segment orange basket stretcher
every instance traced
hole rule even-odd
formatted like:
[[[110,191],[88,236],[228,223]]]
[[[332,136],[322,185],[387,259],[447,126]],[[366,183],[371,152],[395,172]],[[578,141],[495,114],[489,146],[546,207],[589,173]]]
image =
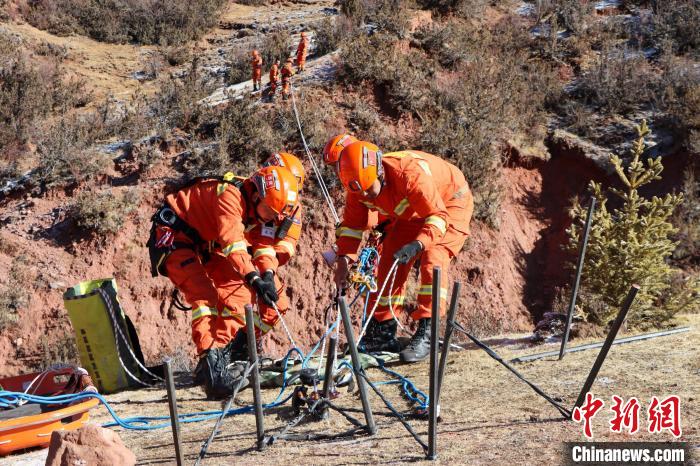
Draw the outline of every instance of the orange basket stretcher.
[[[97,398],[90,398],[71,405],[61,404],[46,406],[35,404],[28,404],[9,410],[0,410],[0,456],[4,456],[16,451],[36,447],[48,447],[52,432],[66,430],[73,430],[79,428],[85,424],[89,417],[89,410],[100,403]],[[0,386],[5,390],[19,392],[24,392],[36,378],[38,384],[31,387],[31,395],[52,396],[65,390],[69,378],[75,374],[75,368],[69,367],[61,369],[50,370],[45,373],[40,372],[0,379]]]

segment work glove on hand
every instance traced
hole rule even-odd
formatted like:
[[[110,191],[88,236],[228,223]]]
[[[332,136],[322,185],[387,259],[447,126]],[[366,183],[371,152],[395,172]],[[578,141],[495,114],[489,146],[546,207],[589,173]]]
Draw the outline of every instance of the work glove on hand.
[[[406,264],[412,259],[419,253],[423,250],[423,246],[421,242],[416,239],[400,248],[398,251],[396,251],[393,257],[401,264]]]
[[[273,306],[279,298],[274,283],[271,283],[261,278],[257,271],[252,271],[244,277],[246,281],[253,289],[258,297],[266,306]]]
[[[261,277],[263,281],[267,282],[271,284],[276,287],[274,279],[274,271],[271,269],[264,271]]]

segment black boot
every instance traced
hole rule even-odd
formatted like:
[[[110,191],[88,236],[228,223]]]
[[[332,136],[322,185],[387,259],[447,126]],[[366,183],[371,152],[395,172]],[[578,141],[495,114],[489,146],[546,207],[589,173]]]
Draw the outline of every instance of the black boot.
[[[245,328],[241,328],[236,334],[234,338],[223,348],[221,350],[225,359],[231,363],[238,361],[248,361],[248,351],[247,336]]]
[[[232,340],[221,350],[231,363],[239,361],[248,361],[249,357],[248,351],[247,332],[245,327],[242,327],[236,334],[233,340]],[[262,358],[262,337],[256,337],[256,346],[258,359]]]
[[[400,345],[396,337],[397,324],[395,320],[391,319],[383,322],[378,322],[376,319],[372,318],[369,323],[364,337],[358,346],[358,351],[364,353],[390,352],[397,353],[400,351]]]
[[[203,379],[204,390],[208,399],[213,400],[224,399],[232,395],[233,391],[242,378],[244,366],[241,364],[230,364],[227,356],[224,352],[222,348],[213,348],[208,351],[206,355],[202,357],[201,364],[197,364]],[[248,386],[248,380],[242,382],[241,388]]]
[[[193,377],[193,386],[199,386],[203,384],[205,380],[204,372],[207,367],[207,362],[206,362],[208,351],[203,353],[198,362],[194,370]]]
[[[404,350],[400,352],[400,358],[402,362],[416,362],[424,359],[430,354],[430,342],[431,320],[430,318],[419,319],[418,327],[411,339],[409,343]]]

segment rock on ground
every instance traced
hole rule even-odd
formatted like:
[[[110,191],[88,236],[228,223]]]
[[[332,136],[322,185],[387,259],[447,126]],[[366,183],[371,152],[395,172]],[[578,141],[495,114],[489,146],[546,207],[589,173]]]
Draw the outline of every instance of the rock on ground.
[[[114,465],[129,466],[136,464],[136,457],[124,444],[118,434],[112,431],[93,424],[89,424],[81,428],[73,431],[53,432],[50,443],[48,456],[46,460],[46,466],[75,466],[79,465],[102,466],[110,466]]]

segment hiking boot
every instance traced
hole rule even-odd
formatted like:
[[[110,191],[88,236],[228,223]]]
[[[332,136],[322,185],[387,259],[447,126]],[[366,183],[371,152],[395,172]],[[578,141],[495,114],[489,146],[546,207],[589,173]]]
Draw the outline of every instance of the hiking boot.
[[[245,327],[237,332],[233,340],[232,340],[221,350],[231,363],[238,361],[248,361],[249,357],[248,350],[247,333]],[[256,338],[256,346],[258,359],[262,359],[262,336]]]
[[[365,335],[358,346],[358,351],[366,354],[381,352],[387,352],[398,353],[400,350],[400,345],[396,337],[397,324],[394,318],[386,321],[380,322],[373,318],[369,322]]]
[[[206,358],[208,351],[203,353],[198,362],[194,370],[193,377],[193,386],[199,386],[204,384],[205,379],[204,372],[207,368]]]
[[[248,351],[247,336],[245,328],[241,328],[230,342],[223,348],[221,350],[228,362],[232,363],[238,361],[248,361]]]
[[[244,364],[239,363],[231,364],[221,348],[212,348],[207,353],[199,362],[202,362],[200,370],[203,380],[204,390],[207,396],[207,399],[216,400],[224,399],[232,395],[235,388],[241,380],[244,372]],[[248,380],[242,381],[241,389],[248,385]]]
[[[401,362],[416,362],[424,359],[430,354],[430,342],[431,320],[430,318],[425,318],[419,320],[417,329],[406,348],[399,353]]]

